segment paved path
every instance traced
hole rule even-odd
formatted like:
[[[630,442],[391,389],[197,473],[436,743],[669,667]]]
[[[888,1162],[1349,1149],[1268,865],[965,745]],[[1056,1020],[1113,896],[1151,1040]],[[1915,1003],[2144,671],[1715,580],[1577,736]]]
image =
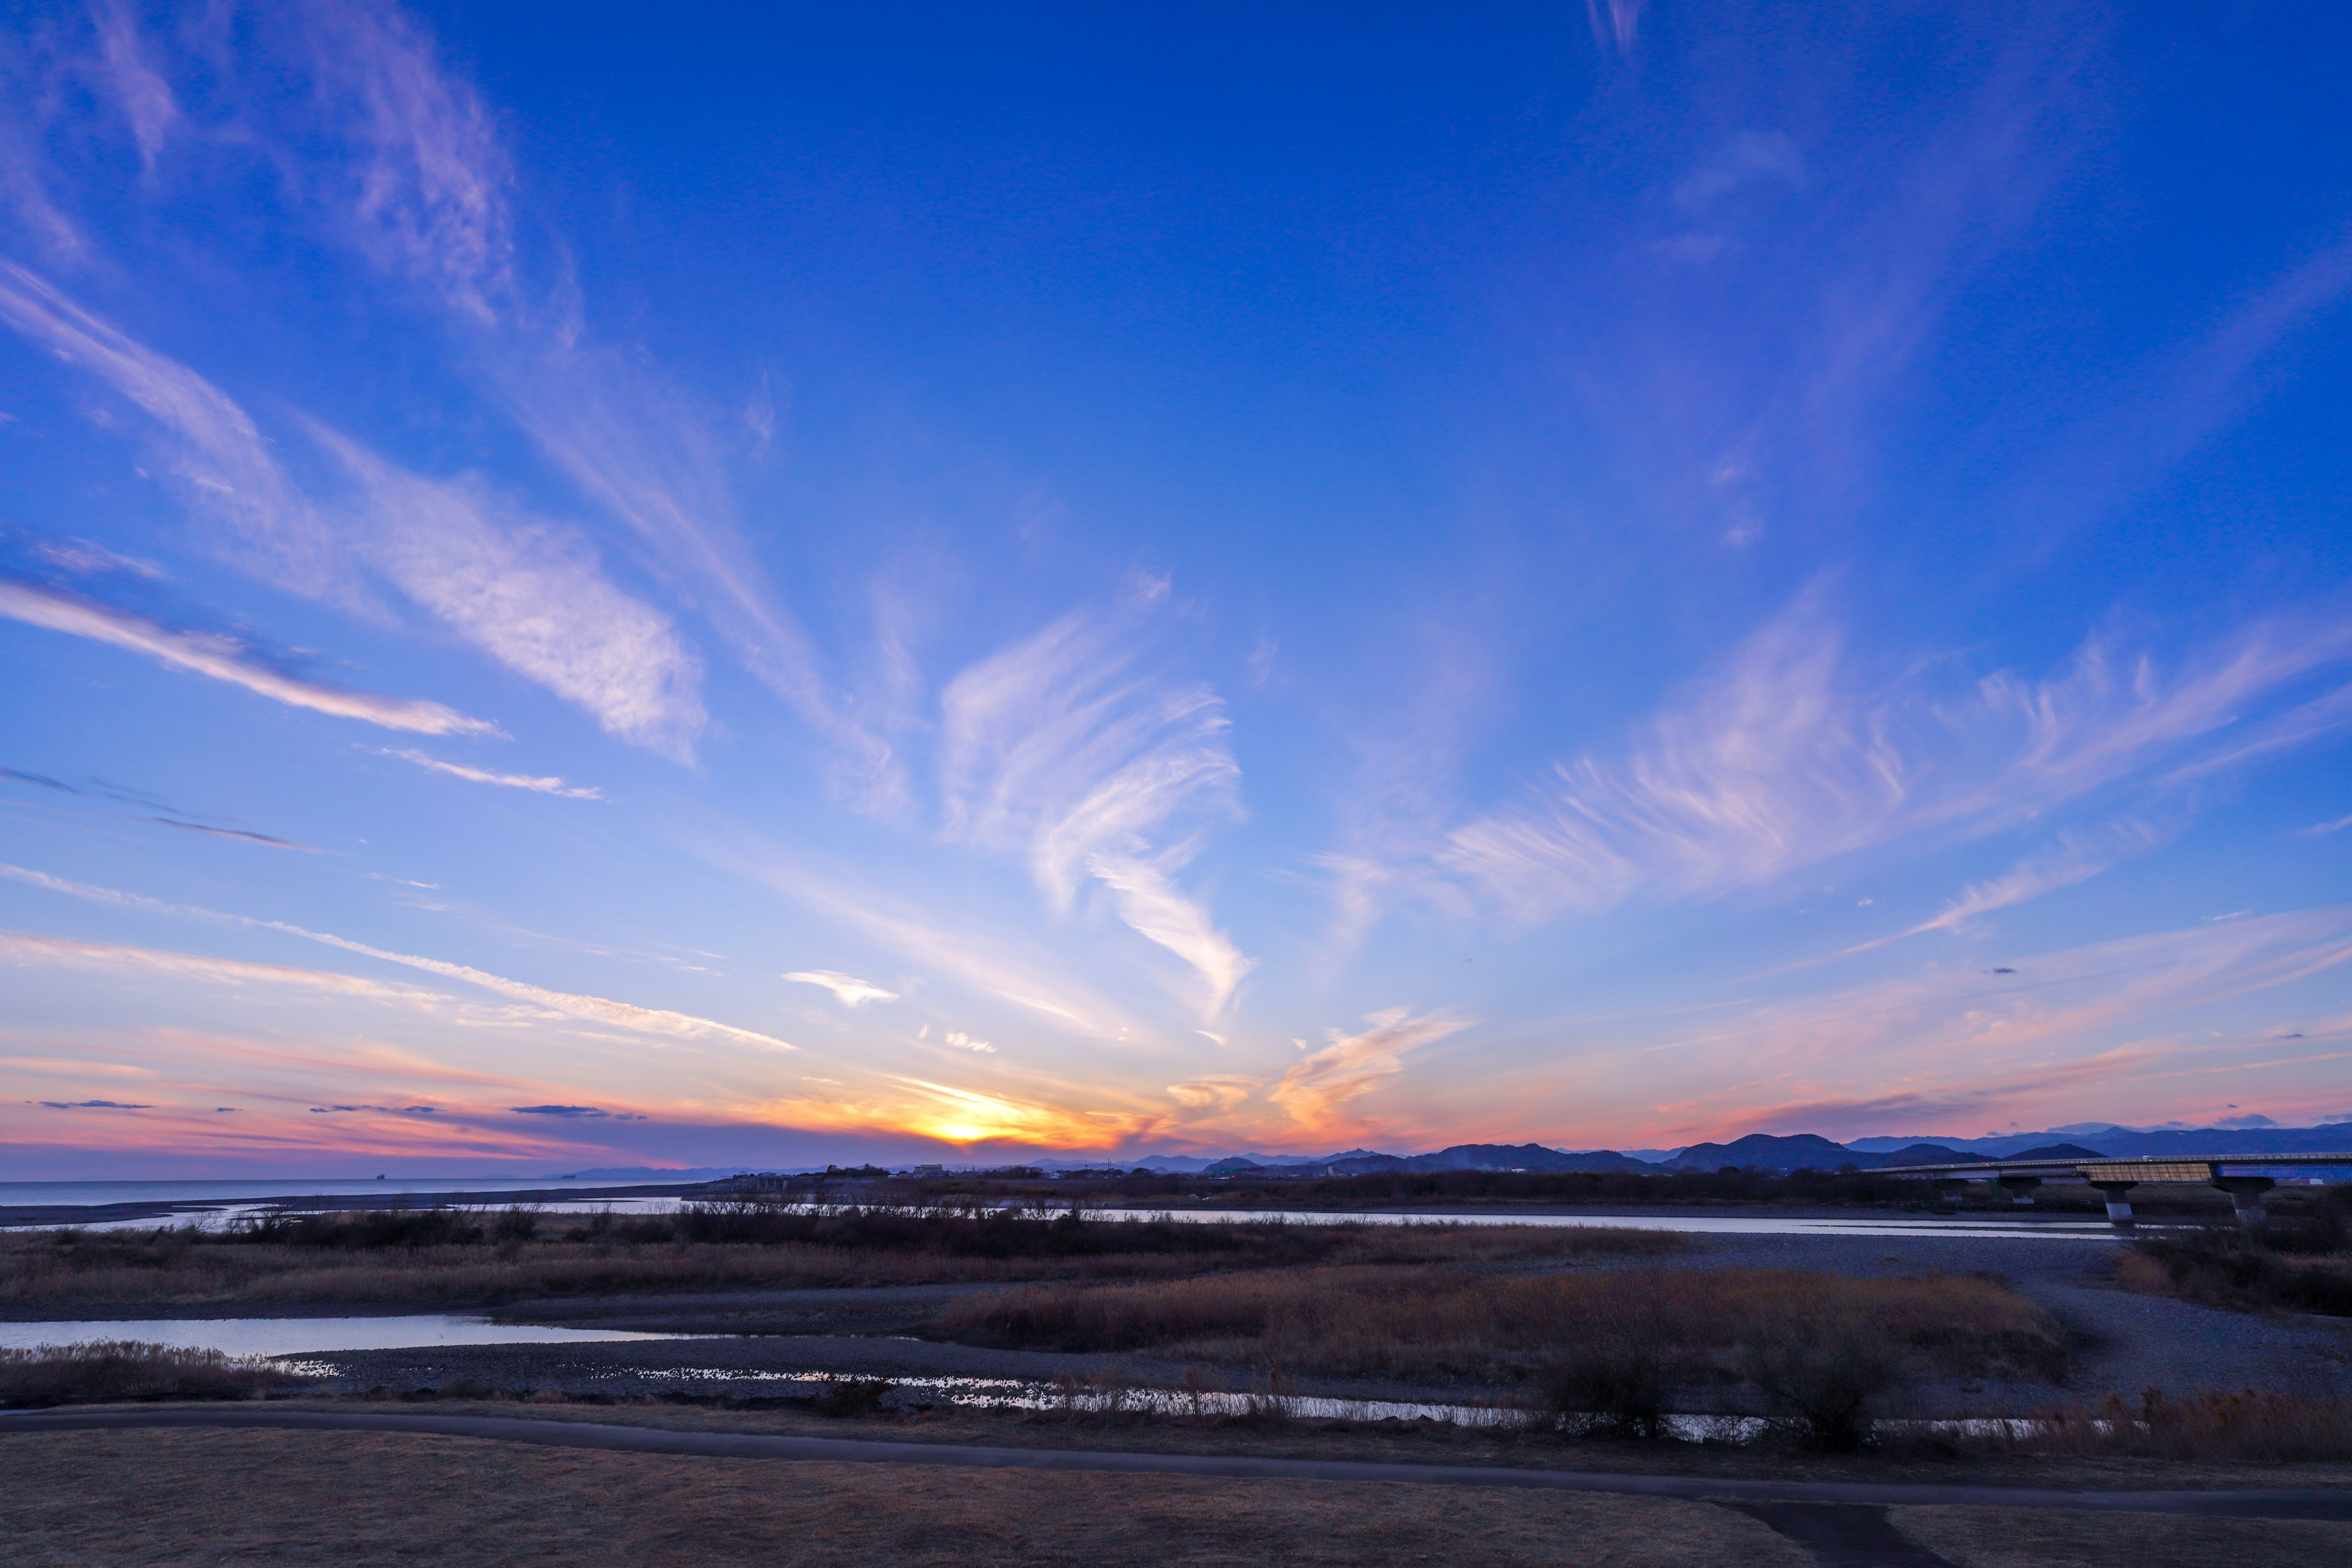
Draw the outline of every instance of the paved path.
[[[710,1457],[914,1464],[1267,1479],[1449,1484],[1602,1492],[1746,1504],[1957,1505],[2165,1512],[2228,1517],[2352,1520],[2352,1489],[2095,1491],[1982,1486],[1789,1481],[1270,1458],[970,1446],[688,1430],[517,1417],[223,1407],[209,1409],[46,1411],[0,1415],[0,1434],[151,1427],[213,1427],[380,1432],[461,1436],[558,1447]]]

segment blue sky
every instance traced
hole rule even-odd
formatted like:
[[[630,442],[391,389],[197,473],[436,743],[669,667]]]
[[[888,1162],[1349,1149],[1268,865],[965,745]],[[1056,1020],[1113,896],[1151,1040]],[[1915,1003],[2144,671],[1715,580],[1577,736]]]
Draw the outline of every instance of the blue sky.
[[[2063,1123],[2352,1116],[2352,553],[2345,451],[2352,151],[2333,77],[2344,24],[2320,8],[1616,4],[1451,7],[789,7],[662,17],[621,5],[128,5],[20,10],[0,103],[0,1176],[468,1170],[1518,1142],[1654,1148],[1755,1131],[1968,1135]]]

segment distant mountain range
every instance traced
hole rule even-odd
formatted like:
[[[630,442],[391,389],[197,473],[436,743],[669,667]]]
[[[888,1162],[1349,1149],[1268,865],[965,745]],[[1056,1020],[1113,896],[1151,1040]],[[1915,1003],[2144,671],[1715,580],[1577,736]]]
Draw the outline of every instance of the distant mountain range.
[[[1843,1144],[1813,1134],[1750,1134],[1727,1143],[1701,1142],[1654,1162],[1612,1150],[1569,1152],[1534,1144],[1462,1144],[1426,1153],[1399,1155],[1358,1148],[1328,1155],[1151,1156],[1129,1165],[1171,1173],[1329,1175],[1454,1171],[1608,1172],[1708,1171],[1728,1167],[1780,1171],[1948,1163],[2005,1158],[2071,1158],[2352,1152],[2352,1120],[2304,1128],[2273,1127],[2134,1129],[2112,1124],[2081,1124],[2042,1131],[1972,1139],[1871,1137]],[[1034,1163],[1045,1168],[1080,1168],[1102,1163],[1048,1160]]]

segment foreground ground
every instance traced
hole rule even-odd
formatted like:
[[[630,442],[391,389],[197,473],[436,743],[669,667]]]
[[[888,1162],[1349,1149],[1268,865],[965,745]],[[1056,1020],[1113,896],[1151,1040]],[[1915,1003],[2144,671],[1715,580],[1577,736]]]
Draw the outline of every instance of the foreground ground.
[[[2242,1556],[2284,1568],[2352,1562],[2352,1523],[2293,1519],[2201,1519],[2166,1514],[1989,1507],[1818,1508],[1794,1520],[1709,1501],[1444,1486],[988,1470],[577,1451],[461,1437],[260,1431],[10,1432],[0,1424],[0,1532],[10,1563],[436,1563],[1178,1564],[1229,1563],[1805,1565],[1863,1561],[1958,1568],[2059,1568],[2110,1563],[2125,1542],[2136,1568],[2187,1568]],[[2204,1484],[2352,1482],[2340,1466],[2201,1473]],[[712,1425],[706,1412],[606,1410],[594,1418]],[[1242,1447],[1316,1447],[1314,1433],[1251,1434]],[[1875,1555],[1839,1556],[1837,1536],[1878,1541]],[[769,1415],[717,1421],[724,1428],[792,1420]],[[2042,1474],[2098,1480],[2096,1471],[2062,1465]],[[2145,1467],[2103,1479],[2145,1486]]]

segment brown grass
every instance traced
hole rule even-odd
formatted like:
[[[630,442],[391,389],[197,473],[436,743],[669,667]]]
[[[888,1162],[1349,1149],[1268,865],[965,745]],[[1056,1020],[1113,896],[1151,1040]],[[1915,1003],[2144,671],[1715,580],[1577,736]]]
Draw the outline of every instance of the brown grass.
[[[11,1568],[196,1563],[317,1564],[429,1563],[439,1568],[566,1568],[578,1563],[702,1568],[721,1564],[824,1564],[827,1568],[1096,1568],[1280,1563],[1318,1568],[1372,1563],[1475,1563],[1492,1568],[1610,1563],[1620,1568],[1807,1568],[1811,1556],[1749,1518],[1703,1503],[1500,1489],[703,1458],[554,1449],[462,1439],[355,1434],[144,1431],[0,1435],[0,1533]]]
[[[263,1359],[228,1356],[217,1351],[174,1348],[127,1341],[26,1349],[0,1349],[0,1405],[16,1406],[170,1398],[247,1398],[300,1387],[307,1380]]]
[[[2064,1365],[2064,1334],[2048,1314],[2001,1283],[1974,1277],[1941,1275],[1857,1279],[1814,1272],[1738,1269],[1491,1275],[1428,1268],[1354,1267],[1227,1275],[1196,1279],[1098,1285],[1056,1284],[968,1299],[947,1305],[932,1321],[940,1331],[1006,1343],[1084,1352],[1150,1350],[1162,1354],[1332,1374],[1490,1378],[1524,1374],[1580,1346],[1611,1336],[1630,1316],[1643,1318],[1664,1344],[1708,1356],[1730,1351],[1748,1326],[1776,1313],[1861,1322],[1952,1374],[2052,1376]]]
[[[2212,1568],[2216,1563],[2259,1563],[2263,1568],[2336,1568],[2352,1559],[2352,1523],[2311,1521],[2213,1519],[2168,1514],[1972,1507],[1906,1507],[1888,1510],[1898,1531],[1959,1568],[2114,1568],[2120,1555],[2134,1568]]]
[[[2029,1432],[1995,1443],[2022,1452],[2100,1458],[2118,1455],[2205,1462],[2342,1461],[2352,1458],[2352,1401],[2321,1395],[2251,1390],[2173,1396],[2152,1388],[2132,1402],[2111,1394],[2097,1406],[2063,1409],[2037,1419]]]
[[[1068,1279],[1167,1279],[1287,1260],[1294,1256],[1342,1264],[1500,1263],[1664,1254],[1689,1246],[1672,1233],[1597,1228],[1431,1226],[1235,1226],[1232,1250],[1003,1258],[793,1242],[630,1242],[563,1239],[344,1252],[272,1243],[228,1242],[183,1231],[59,1237],[45,1233],[0,1234],[0,1308],[399,1303],[478,1305],[551,1296],[765,1288],[834,1288]]]
[[[2114,1279],[2123,1289],[2241,1311],[2288,1311],[2352,1317],[2352,1254],[2298,1256],[2272,1251],[2230,1231],[2145,1240],[2117,1259]]]

